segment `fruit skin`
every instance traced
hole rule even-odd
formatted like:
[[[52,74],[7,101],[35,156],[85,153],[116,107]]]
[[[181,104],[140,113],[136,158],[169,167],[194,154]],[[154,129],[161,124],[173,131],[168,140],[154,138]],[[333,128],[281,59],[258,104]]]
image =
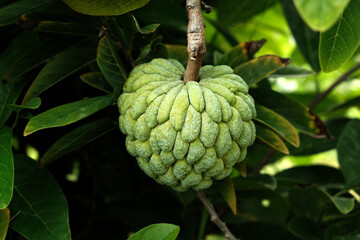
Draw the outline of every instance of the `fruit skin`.
[[[191,188],[197,191],[205,189],[211,186],[213,180],[219,180],[228,176],[235,164],[244,160],[247,151],[247,147],[253,144],[256,134],[255,126],[252,120],[256,115],[254,100],[248,93],[248,86],[242,78],[234,74],[232,69],[227,66],[205,66],[200,69],[199,82],[190,82],[185,85],[182,80],[186,69],[175,59],[153,59],[151,62],[137,66],[132,71],[124,86],[123,94],[119,97],[118,104],[120,113],[119,122],[120,129],[126,136],[126,147],[129,153],[136,158],[140,168],[149,176],[161,184],[167,185],[178,191],[185,191]]]

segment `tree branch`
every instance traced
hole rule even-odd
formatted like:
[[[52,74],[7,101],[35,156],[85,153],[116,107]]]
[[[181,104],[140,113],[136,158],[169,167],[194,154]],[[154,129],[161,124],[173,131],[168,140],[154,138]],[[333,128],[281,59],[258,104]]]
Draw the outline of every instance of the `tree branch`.
[[[203,191],[199,191],[198,193],[197,191],[197,196],[199,199],[203,204],[209,213],[211,221],[216,224],[223,233],[226,239],[227,238],[229,240],[240,240],[234,236],[223,221],[220,219],[213,206],[209,201]]]
[[[353,73],[357,70],[360,69],[360,63],[359,63],[349,70],[334,82],[328,89],[321,93],[316,96],[309,105],[309,108],[312,110],[324,99],[331,93],[333,89],[339,85],[341,83],[348,79],[352,73]]]
[[[188,43],[187,50],[189,55],[188,60],[186,71],[184,77],[184,82],[185,84],[190,81],[198,81],[198,77],[202,62],[206,52],[205,39],[205,30],[204,32],[205,24],[202,16],[201,9],[201,0],[187,0],[186,5],[188,16],[189,21],[187,34],[188,38]]]

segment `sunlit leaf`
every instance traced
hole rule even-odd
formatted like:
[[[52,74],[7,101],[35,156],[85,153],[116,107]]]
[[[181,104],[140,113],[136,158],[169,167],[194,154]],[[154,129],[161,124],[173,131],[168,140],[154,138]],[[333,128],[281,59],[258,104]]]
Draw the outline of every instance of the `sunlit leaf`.
[[[105,79],[102,73],[100,72],[88,72],[90,73],[86,73],[80,76],[80,79],[91,86],[107,93],[112,93],[113,89]]]
[[[338,141],[337,150],[339,163],[347,183],[350,186],[356,186],[360,184],[360,174],[359,176],[360,168],[360,160],[359,162],[360,149],[358,144],[360,141],[360,120],[351,120],[346,126]]]
[[[172,224],[159,223],[161,224],[154,224],[146,227],[137,232],[129,238],[127,239],[130,240],[154,240],[152,239],[161,240],[175,240],[180,230],[181,229],[177,226]]]
[[[105,35],[99,42],[97,52],[97,61],[98,65],[109,84],[113,87],[118,87],[118,88],[122,87],[127,77],[127,74],[123,65],[122,61],[118,55],[117,51],[118,47],[112,39]]]
[[[48,128],[64,126],[80,120],[108,106],[113,103],[113,97],[110,95],[105,95],[103,96],[95,97],[82,100],[58,106],[40,114],[30,119],[24,131],[24,137],[39,130]]]
[[[25,156],[14,156],[15,168],[15,182],[13,199],[9,207],[12,213],[16,215],[10,223],[10,227],[28,239],[35,240],[43,240],[45,235],[48,240],[71,240],[69,225],[68,207],[66,199],[59,185],[47,169],[43,168],[38,168],[37,162]]]
[[[315,31],[325,31],[331,27],[337,20],[349,2],[351,0],[315,0],[317,1],[311,0],[293,0],[296,7],[299,13],[303,19],[307,24],[307,25]]]
[[[324,72],[329,72],[334,71],[350,59],[360,45],[360,24],[359,20],[360,16],[360,0],[352,0],[348,6],[345,10],[337,23],[331,28],[327,31],[320,34],[320,63],[321,67]]]
[[[269,128],[261,124],[256,124],[256,138],[263,143],[268,146],[280,152],[285,154],[289,154],[289,151],[287,147],[280,137],[272,130]]]
[[[6,127],[2,127],[0,130],[0,187],[0,209],[7,207],[11,200],[13,194],[14,176],[14,169],[13,156],[11,147],[12,143],[12,132],[10,128]]]
[[[74,10],[83,14],[100,16],[119,15],[123,14],[130,11],[134,10],[143,6],[149,2],[149,0],[139,0],[135,1],[121,0],[103,0],[99,1],[95,0],[83,0],[79,1],[69,0],[63,0],[66,4]]]
[[[291,219],[288,225],[288,228],[290,232],[301,239],[312,240],[317,240],[321,239],[321,231],[315,222],[305,217],[293,217],[295,218]]]
[[[301,52],[306,60],[310,65],[315,72],[320,72],[319,56],[318,51],[319,53],[319,33],[311,30],[304,22],[298,13],[292,1],[288,0],[281,0],[282,5],[284,14],[287,20],[288,24],[295,39],[298,47]]]
[[[295,128],[290,122],[280,115],[273,111],[272,110],[260,105],[256,105],[256,109],[257,115],[256,120],[262,123],[273,130],[274,131],[281,136],[290,143],[296,147],[299,147],[300,143],[299,138],[299,136]]]
[[[10,212],[8,208],[5,208],[0,210],[0,240],[5,240],[9,224],[10,218]]]
[[[45,153],[40,160],[40,165],[46,165],[55,160],[91,142],[107,133],[112,130],[117,126],[106,119],[101,119],[83,125],[79,127],[67,134],[62,137],[53,144]]]
[[[326,131],[324,123],[315,115],[310,112],[309,108],[298,102],[286,96],[281,94],[274,91],[261,89],[252,89],[251,94],[258,103],[261,104],[283,116],[285,118],[299,130],[308,134],[313,135],[319,137],[324,137],[328,134]]]
[[[233,68],[235,68],[241,64],[246,62],[253,58],[254,54],[262,47],[265,42],[265,39],[263,39],[259,41],[253,41],[241,43],[235,46],[227,52],[217,61],[216,65],[227,65]]]
[[[92,53],[92,49],[87,47],[75,47],[66,50],[57,55],[49,62],[48,62],[40,72],[26,93],[23,100],[23,104],[40,94],[55,84],[84,67],[95,61],[95,57]]]
[[[227,203],[230,208],[235,215],[237,214],[236,194],[235,190],[234,185],[231,178],[229,177],[226,178],[220,181],[216,181],[215,184],[217,188],[218,191],[220,192],[224,199]]]
[[[41,99],[38,97],[36,97],[32,99],[25,104],[23,105],[9,104],[8,107],[15,110],[28,109],[37,109],[41,104]]]
[[[358,97],[356,97],[349,100],[343,103],[337,105],[331,108],[329,111],[330,112],[344,110],[346,110],[351,107],[359,107],[360,105],[360,96]]]
[[[11,24],[16,22],[23,13],[28,13],[52,3],[57,2],[54,0],[20,0],[22,1],[17,1],[10,4],[2,8],[0,8],[0,27],[3,26]]]
[[[262,56],[252,60],[244,63],[238,66],[234,69],[235,74],[237,74],[241,76],[249,85],[254,84],[265,78],[276,71],[277,70],[284,67],[289,63],[289,59],[284,59],[277,56],[269,55],[265,56]]]

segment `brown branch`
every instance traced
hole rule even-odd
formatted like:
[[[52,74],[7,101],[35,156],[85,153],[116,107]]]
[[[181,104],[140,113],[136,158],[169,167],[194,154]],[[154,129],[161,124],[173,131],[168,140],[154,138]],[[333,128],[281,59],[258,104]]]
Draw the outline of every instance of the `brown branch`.
[[[312,110],[324,99],[332,92],[335,87],[336,87],[341,83],[348,79],[352,73],[353,73],[359,69],[360,69],[360,63],[359,63],[356,65],[344,74],[337,79],[328,89],[321,93],[316,96],[309,105],[309,108]]]
[[[213,206],[209,201],[203,191],[199,191],[198,193],[197,191],[197,196],[199,199],[203,204],[209,213],[211,221],[218,226],[218,227],[223,233],[226,239],[227,238],[229,240],[240,240],[234,236],[231,232],[226,225],[219,217]]]
[[[186,7],[189,21],[187,34],[188,38],[188,44],[187,48],[189,56],[186,71],[184,77],[184,82],[185,84],[190,81],[198,81],[198,77],[201,66],[206,52],[205,39],[205,30],[204,32],[205,24],[202,16],[201,9],[201,0],[186,0]]]

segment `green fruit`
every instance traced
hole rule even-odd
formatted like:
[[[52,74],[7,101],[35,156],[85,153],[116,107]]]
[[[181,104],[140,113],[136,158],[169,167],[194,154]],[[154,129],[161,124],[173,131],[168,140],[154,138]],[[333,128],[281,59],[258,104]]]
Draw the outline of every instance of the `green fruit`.
[[[255,137],[255,126],[252,120],[255,116],[256,112],[253,98],[248,93],[248,87],[242,78],[234,74],[231,68],[227,66],[205,66],[201,68],[199,75],[199,82],[190,81],[185,86],[182,79],[186,70],[179,62],[173,59],[155,59],[148,63],[139,65],[132,70],[124,86],[124,93],[119,97],[118,105],[120,113],[119,122],[120,129],[126,136],[126,147],[129,153],[136,158],[140,168],[149,176],[161,184],[167,185],[178,191],[185,191],[191,188],[197,191],[210,187],[213,181],[223,179],[231,173],[232,167],[246,157],[247,147],[253,144]]]

